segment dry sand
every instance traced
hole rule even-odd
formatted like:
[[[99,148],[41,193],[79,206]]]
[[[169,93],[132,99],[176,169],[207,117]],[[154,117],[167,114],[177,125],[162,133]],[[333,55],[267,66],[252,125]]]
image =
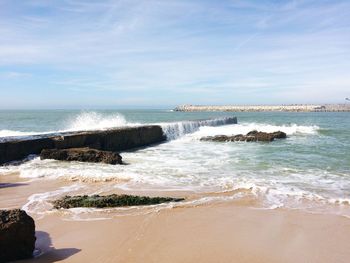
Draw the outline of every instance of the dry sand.
[[[307,214],[295,211],[277,211],[257,210],[229,205],[217,205],[212,207],[208,206],[165,210],[147,215],[129,216],[100,221],[65,221],[57,215],[51,215],[37,221],[38,239],[37,246],[45,252],[42,256],[30,262],[54,262],[60,260],[67,262],[350,262],[350,223],[349,219],[333,216]]]
[[[68,218],[62,212],[50,213],[42,217],[32,214],[36,221],[37,239],[36,247],[43,252],[41,256],[24,262],[179,262],[317,262],[350,262],[350,219],[335,215],[313,214],[295,210],[266,210],[251,208],[244,204],[239,204],[237,202],[166,209],[146,214],[126,215],[120,216],[117,211],[111,219],[88,221],[75,221]],[[25,204],[28,197],[33,193],[56,189],[68,182],[49,180],[40,180],[0,188],[0,208],[19,207]],[[0,183],[20,183],[15,176],[6,178],[1,176]]]

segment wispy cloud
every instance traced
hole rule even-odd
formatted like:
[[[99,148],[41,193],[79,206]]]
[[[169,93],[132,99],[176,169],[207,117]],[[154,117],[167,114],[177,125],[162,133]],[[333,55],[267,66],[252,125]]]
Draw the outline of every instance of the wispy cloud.
[[[185,102],[203,103],[254,103],[298,102],[306,99],[306,94],[318,91],[316,96],[307,96],[312,102],[341,101],[349,88],[347,69],[350,65],[350,3],[346,1],[244,1],[154,0],[144,1],[108,0],[102,1],[72,0],[34,1],[6,0],[0,2],[0,73],[2,94],[9,94],[10,90],[39,95],[27,98],[41,102],[46,94],[56,94],[59,98],[70,97],[71,103],[80,102],[83,96],[87,105],[93,100],[102,105],[108,103],[122,104],[133,101],[163,105],[172,105]],[[5,77],[8,72],[25,72],[31,79],[22,82],[17,78]],[[1,95],[0,103],[6,107],[8,99]],[[263,92],[271,101],[261,101]],[[117,101],[109,97],[119,97]]]
[[[0,79],[5,79],[3,80],[10,79],[19,79],[31,77],[31,74],[27,73],[11,71],[4,71],[6,72],[1,72],[0,75]]]

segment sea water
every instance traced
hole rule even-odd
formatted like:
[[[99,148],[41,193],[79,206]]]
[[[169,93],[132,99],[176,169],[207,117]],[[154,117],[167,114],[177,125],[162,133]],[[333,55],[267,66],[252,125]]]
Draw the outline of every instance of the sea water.
[[[0,140],[37,134],[66,131],[97,130],[123,126],[133,126],[143,124],[160,124],[168,141],[155,146],[134,151],[122,152],[123,160],[129,165],[119,166],[73,162],[63,162],[51,160],[41,160],[35,156],[29,161],[17,166],[13,165],[0,167],[0,175],[18,171],[21,177],[38,180],[57,179],[97,182],[109,182],[107,190],[140,191],[169,191],[190,192],[198,194],[201,198],[190,201],[194,203],[231,200],[235,198],[242,198],[246,195],[253,196],[258,199],[262,208],[272,208],[281,207],[314,211],[333,212],[350,216],[350,113],[327,113],[243,112],[238,113],[226,112],[176,112],[169,110],[122,110],[90,111],[49,110],[45,111],[0,111]],[[276,140],[270,143],[256,142],[217,142],[199,141],[204,136],[245,134],[252,130],[269,132],[282,131],[288,135],[287,139]],[[216,122],[199,123],[192,120],[227,117],[236,116],[239,124],[233,124],[218,126]],[[38,205],[43,199],[68,192],[67,188],[53,192],[32,196],[31,200]],[[76,189],[84,185],[72,185]]]

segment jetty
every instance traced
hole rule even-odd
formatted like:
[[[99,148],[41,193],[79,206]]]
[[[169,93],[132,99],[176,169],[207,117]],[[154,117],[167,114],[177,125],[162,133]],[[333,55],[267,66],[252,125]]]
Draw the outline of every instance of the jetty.
[[[166,140],[166,139],[160,126],[154,125],[146,125],[148,126],[132,127],[126,127],[108,130],[89,131],[81,132],[68,132],[70,133],[40,135],[0,142],[0,165],[11,161],[20,160],[31,154],[40,154],[43,149],[56,149],[79,148],[87,147],[100,150],[109,151],[120,151],[162,142]]]
[[[174,123],[169,123],[162,125],[143,125],[127,127],[123,127],[105,130],[83,131],[45,134],[22,137],[4,137],[0,142],[0,165],[14,161],[21,160],[32,154],[39,155],[43,149],[56,149],[89,148],[99,150],[116,152],[149,146],[167,141],[169,139],[174,139],[173,133],[178,133],[177,130],[182,131],[183,135],[187,133],[196,131],[201,126],[216,126],[237,123],[237,117],[225,117],[221,118],[204,120],[185,121]]]
[[[324,104],[320,105],[314,104],[292,104],[288,105],[226,105],[224,106],[186,105],[177,106],[173,111],[194,112],[214,111],[233,112],[350,112],[350,104]]]

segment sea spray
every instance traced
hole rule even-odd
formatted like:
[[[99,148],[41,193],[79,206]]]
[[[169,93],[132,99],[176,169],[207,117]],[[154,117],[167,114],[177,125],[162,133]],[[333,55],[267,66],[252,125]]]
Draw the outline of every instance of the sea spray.
[[[33,136],[55,135],[59,135],[60,133],[80,131],[103,130],[115,128],[120,127],[131,126],[135,126],[140,125],[137,123],[127,122],[125,118],[122,114],[117,113],[109,114],[105,114],[99,113],[92,111],[83,111],[78,114],[63,121],[62,127],[63,128],[55,131],[51,130],[43,131],[33,131],[25,132],[27,131],[5,130],[0,130],[0,142],[5,141],[11,139],[27,139],[35,137]]]
[[[124,116],[118,113],[109,114],[107,115],[91,111],[89,112],[83,112],[74,117],[68,121],[68,124],[64,130],[65,131],[76,131],[97,130],[101,130],[125,126],[135,125],[135,123],[131,123],[127,122]]]
[[[224,125],[233,124],[237,123],[237,119],[234,117],[228,117],[224,118],[219,118],[207,120],[190,121],[186,121],[171,123],[161,124],[163,131],[169,141],[170,140],[176,139],[187,134],[192,133],[199,130],[200,127],[207,126],[217,126]]]

